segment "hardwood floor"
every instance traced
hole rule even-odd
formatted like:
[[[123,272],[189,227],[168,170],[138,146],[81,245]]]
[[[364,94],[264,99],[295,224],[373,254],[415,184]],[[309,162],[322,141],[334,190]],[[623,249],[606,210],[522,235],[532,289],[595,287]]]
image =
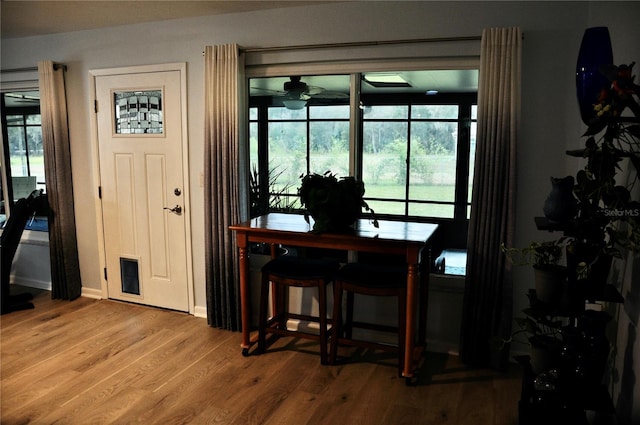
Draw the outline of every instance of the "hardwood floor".
[[[315,341],[279,338],[264,355],[243,357],[240,348],[241,334],[210,328],[203,319],[180,313],[104,300],[81,298],[72,302],[50,300],[48,292],[36,295],[34,310],[20,311],[1,316],[1,423],[6,425],[29,424],[266,424],[270,425],[335,424],[391,425],[408,424],[517,424],[517,404],[520,388],[520,376],[516,365],[507,373],[467,368],[455,356],[427,353],[416,387],[407,387],[403,379],[398,378],[393,356],[380,353],[353,352],[353,362],[337,366],[321,366]]]

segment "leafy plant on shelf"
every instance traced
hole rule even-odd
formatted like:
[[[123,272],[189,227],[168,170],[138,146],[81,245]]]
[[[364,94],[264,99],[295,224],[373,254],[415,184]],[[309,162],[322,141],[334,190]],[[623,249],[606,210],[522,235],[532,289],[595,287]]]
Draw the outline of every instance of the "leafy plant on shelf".
[[[504,243],[501,244],[501,250],[514,265],[554,266],[558,264],[563,255],[563,248],[567,240],[566,236],[559,239],[541,242],[532,242],[529,246],[522,248],[506,247]]]
[[[557,349],[562,340],[560,330],[563,324],[561,320],[542,314],[533,308],[527,308],[522,311],[526,316],[513,319],[517,327],[507,339],[496,337],[492,339],[492,344],[495,350],[500,350],[505,349],[510,344],[518,340],[517,335],[525,335],[529,344],[546,347],[550,349]]]
[[[374,226],[379,227],[374,212],[364,200],[365,187],[363,182],[351,176],[339,178],[328,170],[323,175],[312,173],[301,176],[301,185],[298,191],[304,211],[305,220],[309,223],[309,215],[314,219],[313,231],[319,233],[329,232],[340,233],[351,231],[350,227],[362,214],[363,209],[370,213]]]
[[[588,273],[588,268],[603,254],[610,256],[620,256],[620,249],[625,248],[634,251],[640,251],[640,202],[632,197],[640,168],[640,105],[638,101],[640,86],[634,83],[632,72],[634,63],[629,65],[607,66],[600,70],[610,79],[611,85],[601,91],[598,103],[594,105],[594,115],[585,134],[586,140],[584,149],[566,152],[571,156],[580,157],[587,160],[585,167],[577,172],[574,194],[578,202],[578,212],[573,222],[571,252],[578,256],[578,265],[584,268],[578,272]],[[635,174],[630,183],[619,181],[624,159],[635,169]],[[629,110],[633,116],[622,114]]]

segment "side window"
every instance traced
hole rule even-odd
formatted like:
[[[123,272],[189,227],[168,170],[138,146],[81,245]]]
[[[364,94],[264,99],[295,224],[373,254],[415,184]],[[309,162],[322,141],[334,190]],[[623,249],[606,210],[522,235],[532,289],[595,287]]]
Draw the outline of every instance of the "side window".
[[[4,223],[10,214],[11,208],[17,200],[28,196],[33,190],[42,190],[46,193],[46,185],[44,169],[44,152],[42,138],[39,91],[35,90],[2,93],[0,100],[2,109],[1,116],[2,120],[3,160],[0,168],[2,175],[0,214],[0,222]],[[39,215],[30,220],[27,225],[28,230],[48,231],[46,212],[39,212]]]

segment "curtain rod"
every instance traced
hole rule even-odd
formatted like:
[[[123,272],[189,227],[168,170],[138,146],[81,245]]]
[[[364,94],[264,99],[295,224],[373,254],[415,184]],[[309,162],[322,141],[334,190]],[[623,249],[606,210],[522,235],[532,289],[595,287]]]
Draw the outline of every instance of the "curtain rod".
[[[38,67],[34,67],[25,67],[21,68],[5,69],[0,69],[0,73],[8,73],[29,72],[38,71]],[[67,69],[67,65],[65,64],[55,63],[53,64],[54,70],[60,69],[58,68],[62,67],[65,72]]]
[[[246,53],[271,52],[294,50],[305,50],[331,48],[362,47],[401,44],[414,44],[421,43],[444,42],[479,41],[481,40],[481,36],[463,36],[461,37],[448,37],[434,38],[412,39],[406,39],[379,41],[352,42],[325,44],[298,45],[275,47],[241,48],[240,51]]]
[[[39,69],[36,67],[25,67],[23,68],[5,69],[1,69],[0,72],[3,73],[10,73],[25,72],[29,72],[36,71]]]

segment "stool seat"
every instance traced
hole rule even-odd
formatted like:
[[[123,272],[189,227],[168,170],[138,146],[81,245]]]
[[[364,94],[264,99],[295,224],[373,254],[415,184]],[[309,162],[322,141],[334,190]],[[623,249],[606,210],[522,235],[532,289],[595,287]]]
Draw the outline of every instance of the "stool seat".
[[[332,280],[336,272],[340,266],[336,260],[326,259],[304,258],[285,255],[269,261],[261,269],[262,273],[266,273],[284,278],[288,278],[319,279]]]
[[[392,265],[361,263],[355,262],[343,266],[336,274],[334,281],[334,296],[333,325],[331,332],[330,363],[335,364],[339,345],[357,346],[388,351],[396,351],[398,355],[398,371],[401,376],[404,364],[404,350],[406,319],[406,297],[407,267],[402,265]],[[397,298],[398,312],[398,326],[390,326],[354,321],[354,294],[373,296],[393,296]],[[368,341],[353,339],[352,332],[353,327],[366,329],[396,333],[398,337],[398,342],[396,346],[373,341]],[[343,292],[347,294],[346,320],[343,324],[342,318],[342,304]]]
[[[327,347],[328,333],[326,299],[326,286],[331,283],[340,266],[338,260],[296,257],[285,255],[271,260],[261,268],[262,276],[260,306],[258,351],[262,353],[266,347],[266,333],[270,333],[284,336],[295,336],[310,339],[319,340],[322,364],[328,364],[328,351]],[[295,314],[287,311],[286,291],[283,290],[288,287],[318,287],[318,316],[313,316],[306,314]],[[288,330],[286,324],[288,319],[296,319],[310,321],[319,323],[319,335],[298,330]],[[267,314],[267,302],[269,294],[270,282],[273,286],[273,317],[268,321]]]
[[[407,276],[407,267],[398,265],[381,265],[357,263],[348,263],[339,270],[336,275],[336,280],[339,279],[344,282],[353,282],[365,287],[396,288],[406,286]]]

